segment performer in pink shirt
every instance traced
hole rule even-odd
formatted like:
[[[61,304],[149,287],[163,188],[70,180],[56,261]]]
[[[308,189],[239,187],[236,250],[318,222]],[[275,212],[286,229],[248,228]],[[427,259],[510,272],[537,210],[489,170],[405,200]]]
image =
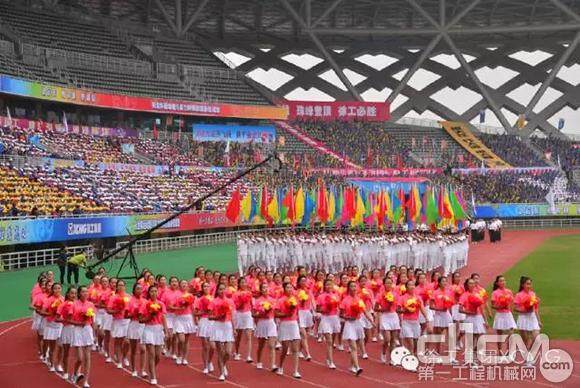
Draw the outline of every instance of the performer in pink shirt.
[[[382,292],[376,293],[375,309],[379,314],[379,320],[380,330],[383,337],[383,341],[381,355],[381,361],[386,363],[392,351],[395,347],[399,337],[400,325],[399,317],[396,312],[399,297],[394,289],[394,284],[392,279],[386,276],[381,283],[382,283]]]
[[[145,370],[145,354],[146,350],[144,345],[141,343],[141,339],[144,328],[144,324],[139,321],[139,314],[143,305],[146,301],[143,297],[143,286],[137,281],[133,286],[133,290],[127,311],[127,316],[130,320],[127,335],[129,342],[129,359],[133,377],[138,377],[138,371],[136,363],[137,351],[140,357],[140,369],[142,372],[142,377],[147,377],[147,374]]]
[[[405,285],[405,292],[400,296],[398,310],[401,314],[401,331],[400,333],[403,344],[412,354],[416,353],[417,340],[421,334],[421,329],[419,321],[419,314],[426,318],[427,314],[423,305],[423,300],[415,292],[415,280],[408,280]]]
[[[333,356],[334,346],[337,342],[337,338],[341,331],[341,325],[338,313],[338,309],[340,302],[338,295],[334,291],[334,282],[330,279],[326,279],[324,282],[323,292],[317,297],[316,304],[317,312],[321,314],[320,323],[318,329],[318,333],[324,336],[327,350],[326,359],[327,366],[331,369],[336,369]]]
[[[297,285],[296,296],[299,302],[298,311],[299,324],[301,340],[301,354],[298,355],[302,357],[307,361],[311,361],[308,339],[308,331],[311,330],[314,325],[314,297],[306,275],[299,275],[297,279]]]
[[[70,287],[67,291],[64,303],[60,304],[57,310],[57,321],[63,324],[63,326],[59,340],[62,350],[59,354],[59,360],[57,370],[63,370],[63,379],[68,380],[69,376],[69,356],[70,348],[73,342],[74,326],[72,323],[72,317],[77,295],[77,289],[74,287]]]
[[[240,347],[242,337],[246,337],[247,349],[247,353],[246,362],[251,363],[252,361],[251,353],[252,349],[252,336],[254,329],[254,323],[251,312],[252,306],[252,292],[249,288],[246,279],[240,278],[238,282],[238,289],[232,294],[232,300],[236,308],[234,315],[235,343],[235,349],[234,360],[241,360]]]
[[[209,320],[210,306],[213,300],[213,296],[210,292],[210,284],[204,281],[201,284],[201,295],[195,300],[194,313],[198,320],[198,335],[201,340],[202,348],[203,373],[207,374],[213,371],[213,365],[211,361],[213,357],[213,349],[210,343],[210,338],[213,322]]]
[[[48,279],[41,277],[37,283],[38,289],[32,293],[32,298],[30,308],[33,312],[32,325],[32,330],[36,332],[36,339],[39,357],[41,361],[44,361],[46,355],[43,351],[44,347],[43,340],[44,322],[44,318],[41,313],[43,304],[48,292],[47,289]]]
[[[51,372],[56,372],[57,352],[57,341],[60,337],[63,324],[57,321],[58,314],[57,313],[58,307],[64,302],[64,298],[61,293],[62,289],[60,283],[54,283],[49,294],[44,300],[41,312],[45,319],[43,335],[45,350],[48,351],[48,360],[47,364]],[[58,372],[62,372],[62,370],[58,370]]]
[[[448,286],[448,280],[446,276],[439,276],[437,282],[437,286],[434,290],[430,302],[430,308],[434,315],[433,320],[434,333],[447,337],[449,330],[449,326],[453,325],[453,321],[450,310],[454,303],[452,291]],[[442,354],[442,343],[436,343],[436,349],[438,354]]]
[[[506,281],[503,275],[498,275],[495,280],[493,286],[493,290],[491,298],[491,307],[495,310],[495,314],[493,328],[498,335],[511,334],[516,327],[516,324],[511,310],[513,305],[514,297],[513,292],[506,287]],[[503,343],[498,342],[498,351],[502,352]]]
[[[209,319],[213,321],[211,334],[210,335],[210,340],[218,358],[218,365],[220,372],[219,380],[224,382],[228,374],[227,362],[232,351],[232,344],[234,341],[232,319],[233,312],[235,308],[234,304],[231,300],[226,298],[224,294],[226,288],[226,284],[219,284],[216,289],[215,296],[210,305],[210,314]]]
[[[113,320],[111,330],[111,336],[113,339],[113,357],[117,368],[120,369],[123,367],[123,362],[127,366],[129,366],[129,361],[127,358],[129,347],[127,337],[130,320],[127,316],[128,309],[131,298],[125,291],[125,284],[124,280],[120,279],[117,282],[115,295],[112,295],[107,305],[107,312],[112,315]]]
[[[520,279],[520,284],[518,293],[514,296],[514,303],[516,311],[519,313],[517,321],[517,327],[529,351],[539,333],[542,326],[539,311],[539,306],[540,300],[533,290],[532,283],[532,279],[526,276],[522,276]],[[528,353],[526,359],[526,363],[529,367],[533,365],[533,361]]]
[[[89,294],[88,290],[84,285],[78,288],[78,298],[73,307],[72,322],[75,326],[73,333],[72,347],[77,348],[77,360],[75,364],[72,381],[78,385],[80,381],[84,380],[83,388],[90,387],[89,381],[91,366],[91,348],[94,343],[93,329],[94,319],[96,313],[94,304],[89,301]]]
[[[293,285],[289,282],[285,282],[283,286],[284,292],[283,296],[277,300],[275,311],[275,316],[280,320],[278,334],[278,340],[282,345],[280,356],[279,367],[276,373],[283,376],[283,366],[289,348],[293,359],[294,368],[293,377],[299,379],[301,376],[298,370],[299,366],[299,356],[298,356],[300,341],[300,332],[298,322],[298,300],[294,294]]]
[[[157,384],[157,367],[160,360],[162,347],[165,342],[165,338],[167,334],[166,316],[167,312],[165,304],[158,299],[158,291],[157,286],[152,285],[147,289],[148,301],[142,304],[140,315],[140,322],[145,324],[143,331],[141,342],[146,346],[147,352],[148,366],[151,385]]]
[[[274,314],[275,300],[268,295],[268,286],[265,282],[260,285],[260,295],[255,300],[253,304],[252,315],[257,321],[255,335],[258,340],[256,363],[256,369],[262,369],[263,365],[261,361],[264,347],[267,345],[270,356],[270,361],[271,369],[273,372],[277,370],[275,355],[275,351],[276,339],[278,334],[276,324],[274,320]]]
[[[196,332],[197,328],[194,323],[193,318],[193,305],[195,301],[195,298],[193,294],[189,292],[189,285],[187,280],[181,280],[179,284],[179,291],[175,293],[173,298],[170,303],[175,315],[174,318],[174,332],[177,338],[177,357],[176,361],[177,365],[188,365],[189,343],[190,336]]]

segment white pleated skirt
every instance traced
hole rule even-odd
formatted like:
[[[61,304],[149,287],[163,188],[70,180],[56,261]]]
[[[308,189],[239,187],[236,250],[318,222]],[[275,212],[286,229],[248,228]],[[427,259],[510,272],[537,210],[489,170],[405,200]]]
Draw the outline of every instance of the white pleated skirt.
[[[422,324],[429,322],[432,322],[434,318],[433,311],[432,312],[429,306],[425,306],[425,310],[427,317],[426,319],[422,314],[419,314],[419,323]]]
[[[341,323],[339,317],[336,315],[322,315],[318,329],[318,334],[336,334],[341,332]]]
[[[517,326],[518,330],[529,331],[539,331],[540,329],[536,314],[533,312],[528,313],[520,313],[517,320]]]
[[[227,321],[223,322],[219,321],[213,321],[210,334],[210,340],[213,342],[218,342],[222,343],[227,342],[234,342],[233,330],[233,326],[231,321]]]
[[[103,324],[103,320],[106,313],[106,312],[104,309],[100,308],[98,308],[96,313],[94,322],[97,327],[101,328]]]
[[[141,340],[143,331],[145,326],[145,324],[141,323],[140,322],[135,320],[131,320],[129,324],[129,325],[127,333],[127,338],[130,340]]]
[[[113,319],[111,331],[111,337],[114,338],[123,338],[127,337],[130,320],[131,319]]]
[[[167,313],[166,316],[166,321],[167,329],[169,330],[173,330],[174,326],[174,322],[175,314],[173,313]]]
[[[485,334],[486,332],[485,323],[482,315],[471,315],[467,314],[464,323],[471,325],[465,326],[465,333],[480,334]]]
[[[81,347],[92,346],[94,343],[94,339],[93,330],[91,325],[87,325],[83,326],[75,326],[73,330],[73,341],[71,346],[76,347]]]
[[[39,332],[40,335],[44,334],[43,333],[42,325],[43,317],[35,311],[33,311],[32,316],[32,330],[35,331]]]
[[[451,309],[452,319],[456,322],[460,322],[464,320],[465,320],[466,315],[462,313],[460,313],[459,306],[458,304],[454,304]]]
[[[63,325],[63,326],[60,337],[58,341],[59,345],[72,345],[74,338],[74,326],[72,325]]]
[[[211,336],[212,329],[213,325],[213,321],[209,320],[207,317],[203,317],[199,320],[198,325],[198,336],[202,338],[210,338]]]
[[[58,340],[60,337],[63,326],[62,323],[56,322],[52,322],[46,321],[46,322],[43,329],[43,336],[44,340]]]
[[[279,325],[278,335],[278,339],[281,343],[283,341],[287,341],[300,340],[301,339],[300,335],[299,326],[297,321],[281,321]]]
[[[517,328],[516,323],[511,312],[496,312],[493,325],[493,329],[498,330],[511,330]]]
[[[380,315],[380,330],[387,331],[400,330],[400,322],[398,314],[395,312],[382,312]]]
[[[111,314],[110,314],[105,311],[102,317],[101,328],[105,331],[111,331],[112,329],[113,318]]]
[[[299,323],[299,327],[302,328],[310,328],[314,326],[314,322],[313,315],[311,310],[299,310],[298,313]]]
[[[418,339],[421,334],[421,329],[420,324],[418,320],[408,320],[402,319],[401,324],[401,330],[400,334],[401,338],[411,338]]]
[[[197,328],[194,323],[193,318],[191,314],[187,314],[179,315],[176,314],[174,318],[174,333],[192,334],[196,332]]]
[[[433,326],[439,328],[448,328],[453,322],[452,316],[451,315],[448,310],[444,311],[434,311],[433,318]]]
[[[343,340],[351,340],[355,341],[359,340],[364,339],[365,335],[363,326],[360,319],[355,320],[346,320],[344,326],[342,337]]]
[[[253,330],[254,328],[254,321],[250,311],[245,311],[247,312],[236,312],[234,316],[233,323],[235,329],[238,330]]]
[[[364,330],[365,329],[370,329],[374,326],[372,324],[364,314],[359,318],[359,320]]]
[[[273,318],[269,319],[259,319],[256,325],[255,334],[256,338],[274,338],[278,336],[277,327]]]
[[[142,334],[141,343],[145,345],[149,345],[162,346],[165,338],[163,330],[163,326],[159,324],[154,325],[145,325],[144,329]]]

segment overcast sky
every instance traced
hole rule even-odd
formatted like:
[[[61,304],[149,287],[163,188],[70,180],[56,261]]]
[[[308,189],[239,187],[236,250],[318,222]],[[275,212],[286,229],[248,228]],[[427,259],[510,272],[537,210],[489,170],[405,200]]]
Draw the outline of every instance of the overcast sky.
[[[455,91],[448,87],[432,95],[433,99],[460,114],[467,110],[482,98],[478,92],[462,87]],[[248,76],[274,91],[294,77],[276,69],[266,69],[258,68],[249,73]],[[492,88],[497,88],[516,76],[517,72],[501,66],[494,69],[484,67],[476,70],[477,75],[483,83]],[[580,137],[580,109],[576,110],[566,107],[547,120],[556,127],[560,118],[566,119],[563,131]],[[284,96],[290,100],[333,101],[332,97],[317,89],[304,90],[299,88]],[[507,95],[525,107],[542,83],[534,85],[524,84]],[[441,77],[436,74],[421,68],[410,80],[409,85],[417,90],[421,90]],[[395,63],[397,59],[381,54],[376,56],[365,55],[355,59],[375,69],[382,69]],[[307,70],[320,63],[323,59],[307,54],[300,55],[291,54],[282,58],[285,60]],[[512,58],[535,65],[551,57],[551,54],[541,51],[529,52],[521,51],[511,55]],[[580,65],[575,65],[562,68],[557,77],[574,86],[580,84]],[[550,86],[533,111],[539,112],[563,94]],[[387,88],[382,90],[368,89],[361,94],[365,101],[385,101],[391,91]],[[460,64],[453,55],[440,54],[430,58],[453,69],[459,68]],[[328,82],[346,91],[346,88],[331,69],[319,76]],[[236,67],[250,59],[236,53],[228,53],[224,54]],[[346,76],[355,85],[363,81],[366,77],[349,69],[345,69]],[[436,119],[442,118],[427,110],[421,114],[411,111],[405,117]],[[485,125],[502,126],[489,108],[486,113]],[[399,95],[392,104],[392,111],[408,99],[403,95]],[[515,123],[518,117],[506,109],[501,109],[510,123]],[[393,76],[397,79],[402,79],[406,70]],[[479,117],[475,117],[471,122],[479,124]],[[466,61],[476,59],[465,54]]]

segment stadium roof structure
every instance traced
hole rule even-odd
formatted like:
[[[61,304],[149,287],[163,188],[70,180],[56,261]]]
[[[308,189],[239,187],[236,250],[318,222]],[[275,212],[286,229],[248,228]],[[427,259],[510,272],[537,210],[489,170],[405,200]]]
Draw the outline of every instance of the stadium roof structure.
[[[428,110],[446,119],[470,122],[483,110],[490,109],[507,132],[528,136],[538,129],[546,134],[560,137],[564,136],[549,120],[565,108],[578,109],[580,105],[580,79],[566,80],[558,75],[561,70],[579,66],[580,16],[580,1],[573,0],[147,0],[116,1],[112,0],[93,0],[88,3],[98,3],[100,14],[129,22],[133,21],[165,30],[178,37],[193,36],[214,51],[239,53],[249,59],[236,68],[246,74],[256,69],[276,69],[293,77],[275,90],[274,94],[281,98],[297,88],[308,89],[315,88],[338,100],[362,100],[361,94],[370,89],[390,91],[386,100],[391,103],[401,94],[407,99],[392,111],[394,121],[413,110],[420,113]],[[457,112],[432,97],[445,88],[457,89],[462,87],[478,94],[481,98],[462,112]],[[515,73],[513,78],[491,85],[482,82],[477,73],[481,68],[495,69],[501,66]],[[538,87],[525,104],[508,97],[510,93],[526,84]],[[420,70],[435,74],[436,80],[421,88],[414,88],[408,83]],[[282,58],[290,54],[301,55],[308,54],[320,60],[307,69]],[[393,62],[382,68],[375,68],[358,60],[364,54],[393,58]],[[560,96],[539,110],[538,103],[549,89],[554,89]],[[522,52],[546,54],[538,60],[515,58],[514,53]],[[512,117],[525,117],[526,125],[520,129],[505,116],[508,111]],[[319,76],[330,71],[341,81],[333,85]],[[446,65],[435,59],[440,55],[454,58],[455,66]],[[347,76],[348,72],[358,74],[357,83]],[[44,0],[56,4],[59,0]],[[68,0],[71,4],[84,2]]]

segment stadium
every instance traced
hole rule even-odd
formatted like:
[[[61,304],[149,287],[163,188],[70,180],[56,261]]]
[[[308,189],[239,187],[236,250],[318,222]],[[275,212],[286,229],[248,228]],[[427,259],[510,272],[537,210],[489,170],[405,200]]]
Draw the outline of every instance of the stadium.
[[[321,388],[359,386],[580,386],[580,315],[576,304],[580,289],[580,1],[571,0],[0,0],[0,387],[184,387],[226,385],[239,387],[312,386]]]

